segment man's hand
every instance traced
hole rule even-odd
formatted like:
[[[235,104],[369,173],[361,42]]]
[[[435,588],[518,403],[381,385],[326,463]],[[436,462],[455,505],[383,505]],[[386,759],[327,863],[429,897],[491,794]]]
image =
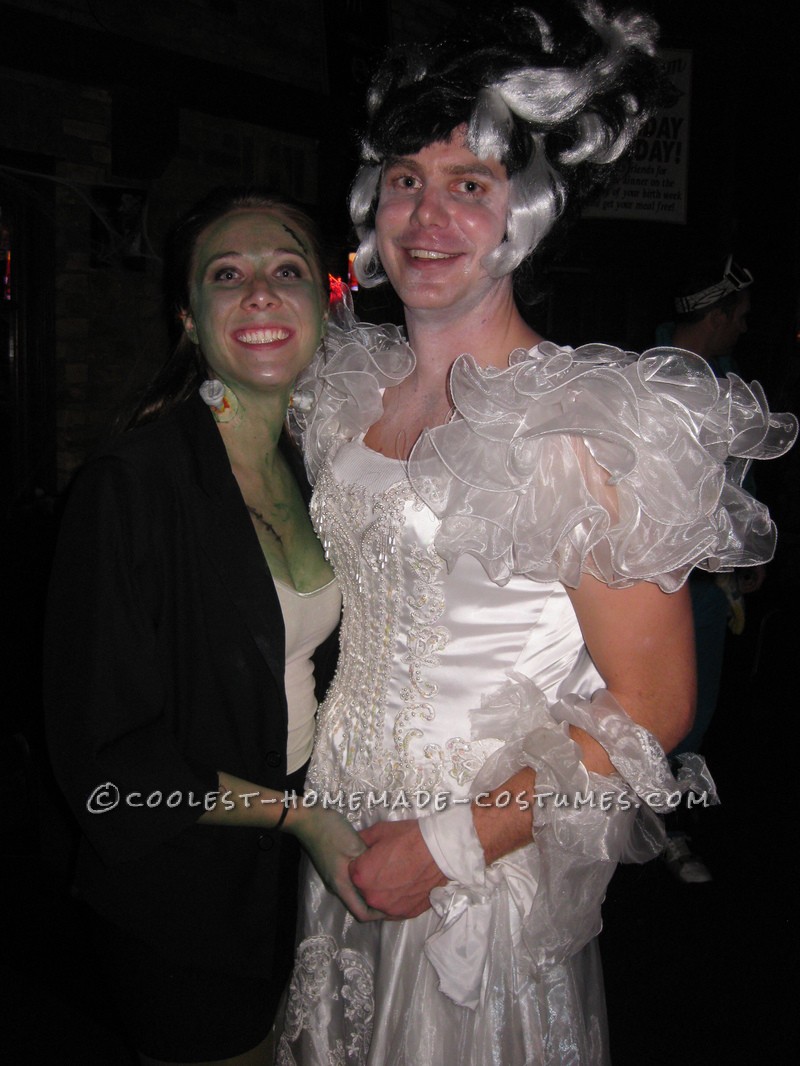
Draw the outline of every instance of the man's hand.
[[[429,894],[433,888],[447,883],[447,879],[435,863],[425,843],[416,820],[393,822],[380,822],[362,831],[360,835],[368,849],[350,863],[350,874],[352,881],[369,906],[383,912],[388,918],[401,919],[416,917],[430,907]]]

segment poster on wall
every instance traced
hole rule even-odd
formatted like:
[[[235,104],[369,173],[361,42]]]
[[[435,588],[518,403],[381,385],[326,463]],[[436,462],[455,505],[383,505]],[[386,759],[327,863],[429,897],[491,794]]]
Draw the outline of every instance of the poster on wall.
[[[686,50],[665,50],[660,53],[666,63],[668,74],[676,90],[676,99],[673,105],[660,111],[646,123],[636,141],[628,166],[618,181],[608,187],[598,199],[582,211],[582,217],[655,221],[685,224],[687,216],[687,186],[691,83],[691,52]]]

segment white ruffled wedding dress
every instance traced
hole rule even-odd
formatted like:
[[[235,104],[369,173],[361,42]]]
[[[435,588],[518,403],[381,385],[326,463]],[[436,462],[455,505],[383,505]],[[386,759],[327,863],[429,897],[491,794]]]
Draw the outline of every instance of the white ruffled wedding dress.
[[[665,348],[638,357],[598,344],[572,351],[546,343],[511,355],[508,370],[481,370],[468,355],[456,362],[451,382],[455,416],[421,438],[407,464],[368,450],[361,439],[381,413],[381,390],[408,375],[414,358],[397,329],[350,322],[328,336],[328,352],[297,386],[306,393],[305,413],[296,413],[314,491],[311,514],[342,588],[344,608],[339,669],[322,707],[307,788],[330,802],[338,799],[357,829],[384,818],[434,817],[435,795],[451,807],[496,787],[525,765],[535,767],[541,801],[534,802],[534,840],[465,883],[452,882],[432,894],[433,908],[414,920],[358,924],[308,867],[297,953],[277,1062],[307,1066],[600,1066],[608,1060],[602,982],[596,946],[604,890],[618,860],[650,857],[659,847],[649,807],[663,810],[686,787],[714,790],[690,756],[675,781],[654,738],[631,721],[607,693],[589,657],[564,585],[575,586],[583,570],[618,588],[645,579],[673,592],[696,563],[712,571],[769,560],[776,536],[768,512],[740,487],[749,460],[783,454],[798,431],[793,416],[770,416],[760,390],[733,378],[719,382],[701,358]],[[612,779],[587,774],[566,731],[572,722],[601,739],[620,773]]]

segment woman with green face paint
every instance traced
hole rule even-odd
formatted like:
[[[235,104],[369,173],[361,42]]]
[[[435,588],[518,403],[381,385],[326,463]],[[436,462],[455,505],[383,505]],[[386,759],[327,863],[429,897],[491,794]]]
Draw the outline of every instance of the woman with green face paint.
[[[317,697],[329,676],[341,595],[309,521],[302,464],[283,429],[296,378],[310,362],[326,326],[327,293],[311,222],[299,211],[259,190],[218,190],[187,215],[175,230],[170,259],[174,305],[183,329],[177,349],[139,405],[126,432],[84,465],[69,493],[52,581],[47,632],[46,695],[52,762],[83,833],[74,890],[91,907],[102,972],[116,995],[130,1040],[145,1063],[223,1061],[248,1065],[268,1062],[265,1037],[291,961],[296,887],[296,839],[307,849],[323,880],[359,918],[371,916],[350,881],[347,863],[365,847],[340,814],[285,798],[301,786],[312,743]]]

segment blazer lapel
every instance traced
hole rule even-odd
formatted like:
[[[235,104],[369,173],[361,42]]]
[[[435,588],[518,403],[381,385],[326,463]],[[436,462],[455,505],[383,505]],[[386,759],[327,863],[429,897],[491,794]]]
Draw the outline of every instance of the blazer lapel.
[[[197,508],[197,530],[211,563],[233,602],[245,621],[259,650],[283,692],[285,667],[285,634],[282,614],[275,587],[229,462],[226,450],[210,413],[199,397],[194,397],[183,406],[183,427],[189,437],[196,475],[206,499],[205,505]]]

